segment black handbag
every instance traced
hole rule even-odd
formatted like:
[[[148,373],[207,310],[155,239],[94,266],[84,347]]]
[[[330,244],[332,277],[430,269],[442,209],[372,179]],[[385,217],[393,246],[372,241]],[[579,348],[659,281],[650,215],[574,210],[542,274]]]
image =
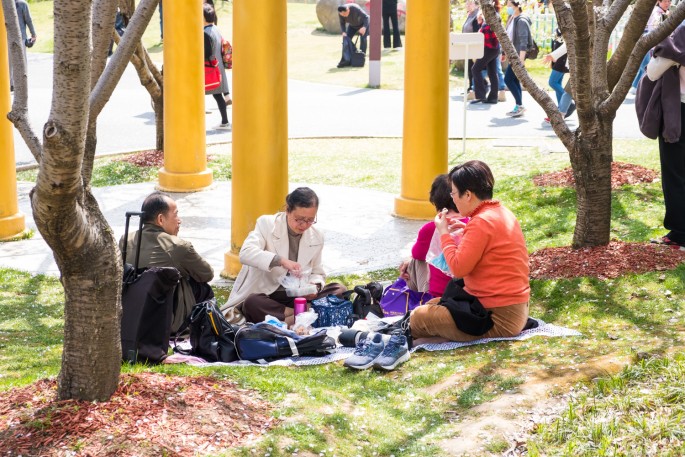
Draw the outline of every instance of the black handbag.
[[[181,334],[186,328],[190,327],[190,335],[191,351],[183,350],[176,345],[178,336],[174,341],[174,350],[183,354],[197,356],[209,362],[230,362],[238,360],[235,344],[235,335],[238,328],[227,321],[217,306],[214,298],[197,304],[193,308],[190,314],[180,328],[177,335]]]
[[[357,49],[356,44],[358,42],[358,38],[353,42],[349,39],[350,47],[350,56],[351,54],[350,63],[351,67],[364,67],[365,63],[365,53]]]
[[[474,336],[480,336],[488,332],[494,325],[491,315],[492,311],[487,311],[476,297],[470,294],[463,289],[464,283],[463,279],[452,279],[448,284],[438,304],[446,307],[449,311],[454,321],[457,328],[464,333]]]

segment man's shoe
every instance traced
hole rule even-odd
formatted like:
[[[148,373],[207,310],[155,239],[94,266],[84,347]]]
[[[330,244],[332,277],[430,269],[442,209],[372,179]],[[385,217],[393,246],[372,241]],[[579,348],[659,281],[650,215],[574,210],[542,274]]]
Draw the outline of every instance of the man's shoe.
[[[213,130],[231,130],[232,128],[230,122],[229,123],[216,125],[217,126],[212,127]]]
[[[467,94],[466,100],[474,100],[475,98],[475,94],[474,92],[470,90]]]
[[[500,102],[505,102],[506,100],[506,91],[504,90],[499,90],[498,92],[498,96],[497,100]]]
[[[409,360],[410,356],[408,349],[407,338],[403,335],[393,334],[380,356],[374,363],[374,367],[389,371],[395,369],[400,364]]]
[[[489,100],[491,99],[487,99],[483,101],[483,103],[488,104],[497,104],[498,102],[498,100],[497,99]]]
[[[568,118],[569,117],[574,113],[576,109],[576,105],[575,103],[571,103],[565,115],[564,113],[564,118]]]
[[[372,337],[370,335],[362,341],[360,340],[352,356],[347,358],[344,363],[345,367],[361,370],[370,368],[383,352],[385,346],[381,334],[376,333]]]
[[[337,68],[341,68],[346,67],[351,65],[351,63],[347,61],[341,61],[337,64]]]
[[[472,104],[485,103],[485,100],[483,99],[474,99],[469,102],[469,104]]]

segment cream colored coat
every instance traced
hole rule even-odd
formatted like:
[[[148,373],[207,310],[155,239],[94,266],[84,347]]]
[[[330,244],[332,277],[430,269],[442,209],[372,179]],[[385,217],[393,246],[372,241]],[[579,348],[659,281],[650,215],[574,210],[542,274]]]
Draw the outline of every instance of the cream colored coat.
[[[220,308],[229,322],[240,325],[246,321],[237,307],[242,304],[250,294],[261,293],[268,295],[276,291],[280,284],[278,279],[288,271],[280,266],[269,268],[274,256],[278,255],[282,258],[288,259],[289,246],[286,213],[281,212],[274,215],[266,215],[258,218],[254,230],[249,233],[240,251],[239,256],[242,266],[227,302]],[[311,269],[310,283],[325,285],[325,274],[322,264],[322,253],[324,241],[324,236],[312,226],[302,234],[299,246],[297,262],[301,265],[303,270]]]

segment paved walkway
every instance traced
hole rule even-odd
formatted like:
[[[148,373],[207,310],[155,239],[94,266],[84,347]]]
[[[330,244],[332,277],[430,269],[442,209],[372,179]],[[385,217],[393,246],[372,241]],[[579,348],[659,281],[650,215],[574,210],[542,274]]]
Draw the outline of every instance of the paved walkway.
[[[376,269],[397,265],[407,255],[421,223],[392,217],[395,195],[374,191],[317,185],[312,186],[321,198],[318,227],[325,233],[324,263],[329,273],[337,274]],[[289,137],[402,137],[403,91],[361,89],[294,81],[289,81]],[[130,66],[98,120],[98,154],[154,148],[154,118],[147,93],[140,85],[136,75]],[[219,182],[206,192],[175,194],[183,222],[180,235],[192,241],[196,249],[214,266],[217,282],[224,265],[224,255],[230,243],[230,183]],[[469,138],[496,138],[522,145],[532,142],[538,145],[541,138],[555,139],[551,129],[543,125],[544,112],[524,93],[528,113],[525,118],[514,119],[504,116],[514,102],[468,106],[467,129]],[[37,230],[33,239],[0,244],[0,265],[38,273],[59,274],[51,252]],[[96,189],[95,194],[117,238],[123,234],[124,212],[139,210],[143,197],[153,190],[153,183],[139,184]],[[46,121],[49,113],[51,93],[52,55],[29,54],[30,114],[33,125],[37,128]],[[615,138],[641,138],[630,98],[620,109],[615,124]],[[450,99],[449,138],[462,138],[463,108],[461,89],[454,87]],[[19,183],[20,210],[26,215],[26,226],[35,230],[28,198],[32,183]],[[35,162],[18,134],[15,139],[16,165],[29,165]],[[231,133],[207,130],[207,140],[209,144],[231,141]],[[216,124],[219,115],[215,108],[207,116],[207,126]],[[213,100],[207,97],[208,105],[213,107]]]

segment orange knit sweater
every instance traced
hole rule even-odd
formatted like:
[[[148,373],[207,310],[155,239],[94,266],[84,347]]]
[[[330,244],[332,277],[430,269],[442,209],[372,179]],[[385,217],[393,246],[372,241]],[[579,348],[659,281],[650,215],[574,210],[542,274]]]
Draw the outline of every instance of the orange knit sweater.
[[[520,225],[511,211],[504,207],[497,201],[485,201],[470,214],[471,219],[465,227],[462,239],[457,246],[449,234],[441,235],[441,244],[446,261],[454,277],[463,277],[466,291],[479,299],[485,308],[492,308],[528,302],[530,296],[529,273],[529,260],[524,238]]]

